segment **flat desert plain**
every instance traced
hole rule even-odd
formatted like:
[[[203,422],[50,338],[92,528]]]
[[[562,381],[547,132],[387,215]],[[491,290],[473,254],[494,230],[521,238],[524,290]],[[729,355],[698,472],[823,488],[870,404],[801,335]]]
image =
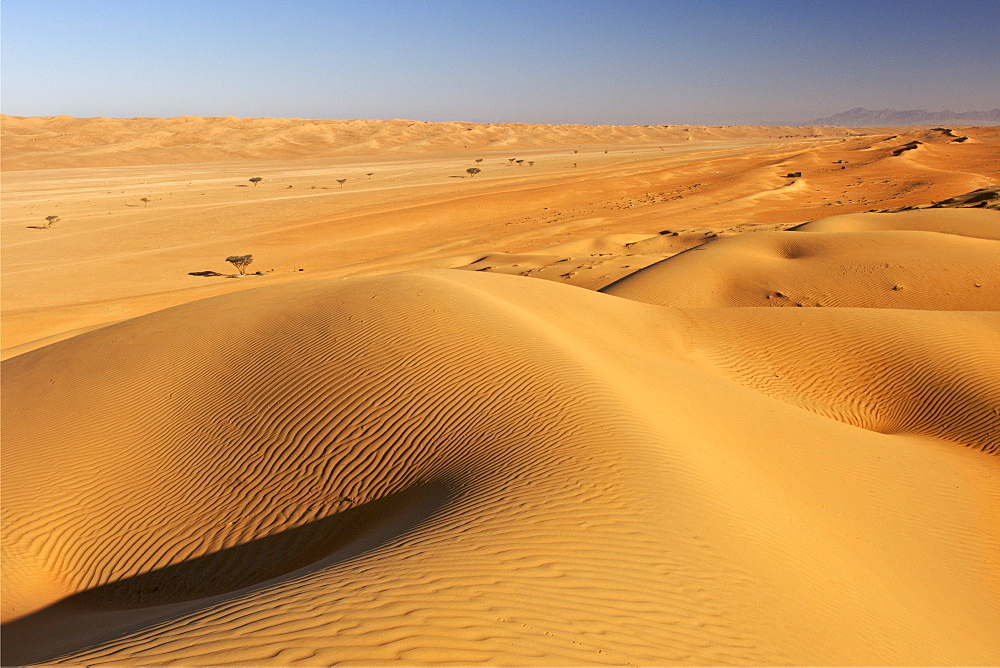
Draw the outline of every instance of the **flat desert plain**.
[[[2,117],[3,663],[161,665],[501,664],[505,665],[826,664],[998,664],[1000,649],[1000,128],[632,127],[213,118],[99,119]],[[225,258],[249,253],[254,261],[240,277]]]

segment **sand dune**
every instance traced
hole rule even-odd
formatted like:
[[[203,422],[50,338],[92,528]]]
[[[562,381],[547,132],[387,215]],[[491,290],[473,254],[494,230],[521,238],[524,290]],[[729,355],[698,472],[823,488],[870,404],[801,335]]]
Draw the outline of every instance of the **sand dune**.
[[[1000,128],[960,128],[974,143],[956,143],[945,133],[926,129],[832,130],[833,135],[775,136],[775,128],[701,128],[545,126],[483,126],[480,130],[515,138],[513,151],[495,147],[487,137],[480,145],[416,146],[396,121],[299,121],[283,119],[25,119],[3,118],[2,282],[3,311],[0,326],[5,357],[65,335],[198,299],[261,285],[337,276],[378,274],[401,269],[468,265],[486,257],[548,255],[546,249],[624,235],[652,237],[668,229],[675,239],[627,244],[597,252],[560,252],[561,267],[542,257],[526,267],[502,262],[476,266],[489,272],[524,273],[596,290],[713,235],[724,237],[753,230],[776,231],[832,215],[930,205],[1000,182],[996,158]],[[245,281],[227,280],[226,256],[252,252],[265,276]],[[385,148],[344,149],[353,142],[337,128],[354,124],[385,136]],[[894,146],[916,139],[937,150],[906,160],[890,156]],[[471,133],[452,124],[413,125],[420,138]],[[254,132],[271,138],[297,132],[299,152],[289,158],[280,140],[255,142]],[[207,161],[171,165],[163,152],[167,135],[174,137],[170,148]],[[648,142],[656,132],[700,137]],[[61,218],[50,230],[36,229],[51,214]],[[464,170],[478,163],[483,172],[471,179]],[[101,167],[109,156],[128,166]],[[256,188],[247,181],[256,175],[266,179]],[[72,165],[62,169],[37,169],[52,164]],[[393,140],[410,148],[386,149]],[[224,275],[205,279],[204,271]],[[252,158],[234,159],[241,150]]]
[[[980,511],[1000,498],[993,457],[1000,432],[997,315],[879,310],[665,310],[549,282],[441,270],[382,278],[323,281],[244,292],[185,305],[54,344],[5,362],[5,590],[7,661],[197,663],[370,661],[735,663],[989,662],[999,648],[986,610],[996,604],[996,518]],[[63,645],[51,641],[52,628],[74,627]]]
[[[387,121],[355,120],[342,121],[262,118],[211,118],[193,117],[116,119],[112,118],[20,117],[0,116],[5,135],[3,169],[37,169],[58,167],[135,165],[255,159],[281,159],[390,151],[419,152],[470,149],[501,150],[588,144],[635,145],[697,140],[767,137],[817,137],[813,128],[730,126],[726,127],[678,126],[612,126],[451,123],[431,123],[396,119]],[[824,136],[842,136],[848,133],[845,129],[824,128]]]
[[[806,231],[854,222],[842,220],[799,227],[799,231],[761,232],[708,242],[625,277],[603,289],[609,294],[667,306],[694,307],[787,306],[821,306],[950,310],[997,310],[1000,300],[1000,240],[904,229],[851,232]],[[965,211],[960,229],[987,227],[997,234],[998,213],[987,211]],[[889,218],[903,214],[870,214]]]
[[[995,130],[961,129],[966,143],[927,128],[744,141],[708,137],[665,147],[643,144],[661,130],[474,126],[457,123],[455,128],[276,119],[2,119],[20,132],[36,132],[39,164],[82,161],[77,169],[12,170],[5,174],[1,662],[63,665],[990,665],[1000,662],[1000,213],[994,196],[962,195],[995,185]],[[184,132],[218,142],[236,155],[238,138],[263,161],[99,168],[117,146],[139,145],[132,160],[164,160],[203,149],[185,143]],[[453,178],[479,154],[453,152],[459,124],[493,147],[509,131],[536,164],[519,167],[496,155],[476,178]],[[376,151],[365,158],[282,160],[293,141]],[[262,275],[227,279],[218,261],[235,251],[255,253]],[[48,230],[26,226],[58,203],[65,220]],[[257,187],[232,172],[273,174]],[[583,134],[609,147],[570,148]]]

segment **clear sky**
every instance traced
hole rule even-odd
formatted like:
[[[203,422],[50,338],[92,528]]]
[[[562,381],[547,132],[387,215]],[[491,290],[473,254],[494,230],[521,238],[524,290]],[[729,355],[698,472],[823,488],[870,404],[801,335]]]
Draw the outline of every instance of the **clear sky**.
[[[336,119],[405,119],[444,121],[615,124],[725,124],[809,120],[855,107],[942,110],[985,110],[1000,106],[1000,0],[68,0],[0,0],[0,111],[11,115],[134,116],[261,116]]]

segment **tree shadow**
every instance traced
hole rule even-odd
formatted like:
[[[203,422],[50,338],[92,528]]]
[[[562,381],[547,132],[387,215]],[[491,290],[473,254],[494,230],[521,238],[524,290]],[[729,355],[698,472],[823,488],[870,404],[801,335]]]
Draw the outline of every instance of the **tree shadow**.
[[[75,594],[45,608],[0,626],[3,640],[0,664],[11,665],[45,662],[92,645],[99,644],[204,607],[333,566],[373,550],[411,531],[441,510],[457,492],[447,483],[425,483],[348,509],[295,528]]]
[[[224,276],[225,274],[210,270],[205,270],[203,271],[189,272],[188,275],[206,277],[215,277]]]

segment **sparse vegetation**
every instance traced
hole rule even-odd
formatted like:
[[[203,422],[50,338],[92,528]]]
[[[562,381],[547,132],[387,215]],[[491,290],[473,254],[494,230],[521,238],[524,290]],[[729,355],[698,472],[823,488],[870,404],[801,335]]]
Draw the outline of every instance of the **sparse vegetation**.
[[[523,159],[519,159],[515,161],[518,166],[521,166],[524,161]]]
[[[480,171],[482,170],[477,167],[473,167],[466,169],[466,172],[470,174],[471,177],[474,177],[476,174],[482,172]]]
[[[262,177],[253,177],[248,180],[255,186],[257,186],[257,184],[263,180]]]
[[[52,225],[60,220],[60,216],[50,215],[45,218],[45,225],[31,225],[27,226],[28,228],[39,229],[49,229]]]
[[[515,162],[516,158],[509,158],[509,163],[512,164]]]
[[[144,197],[139,200],[143,203],[143,206],[146,206],[151,200],[148,198]]]
[[[373,173],[367,173],[366,175],[369,179],[370,180],[373,175]]]
[[[248,255],[230,256],[226,258],[226,261],[234,265],[237,269],[240,276],[246,275],[245,274],[246,267],[253,262],[253,256],[249,254]]]
[[[534,161],[528,161],[529,166],[533,166],[534,165]]]
[[[337,181],[340,185],[341,188],[343,188],[344,183],[348,180],[346,179],[337,179]]]
[[[477,165],[483,162],[483,158],[478,158],[474,160],[477,164]]]

